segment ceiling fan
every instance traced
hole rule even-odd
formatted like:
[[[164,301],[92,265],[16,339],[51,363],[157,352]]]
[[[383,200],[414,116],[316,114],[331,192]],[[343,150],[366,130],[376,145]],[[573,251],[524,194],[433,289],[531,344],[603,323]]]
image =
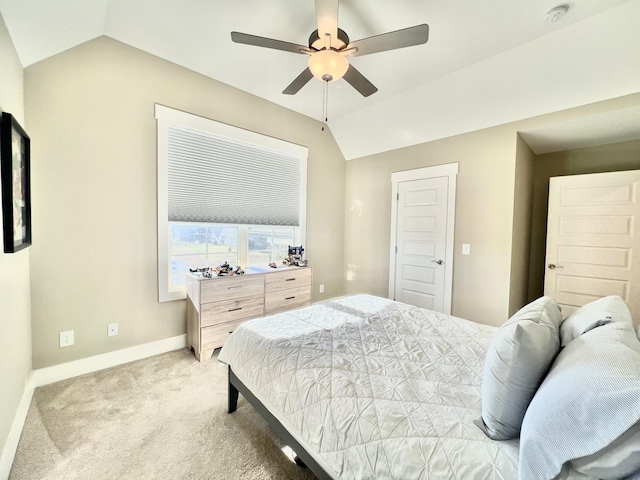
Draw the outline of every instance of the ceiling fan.
[[[338,27],[338,0],[315,0],[318,29],[311,33],[307,46],[274,39],[237,32],[231,32],[232,42],[309,55],[308,66],[282,93],[290,95],[294,95],[314,77],[328,83],[343,78],[360,93],[366,97],[379,90],[347,60],[348,56],[355,57],[427,43],[429,28],[427,23],[350,42],[348,35]]]

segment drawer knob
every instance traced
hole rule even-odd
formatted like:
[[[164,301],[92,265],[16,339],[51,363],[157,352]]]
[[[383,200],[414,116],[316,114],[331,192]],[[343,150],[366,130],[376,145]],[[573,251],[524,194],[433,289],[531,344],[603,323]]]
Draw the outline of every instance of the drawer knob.
[[[237,285],[235,286],[229,286],[228,289],[242,288],[242,285]]]
[[[228,310],[229,312],[241,310],[243,308],[241,307],[236,307],[238,308],[233,308]]]
[[[290,296],[292,297],[286,297],[285,300],[290,300],[295,298],[295,296]]]
[[[294,281],[296,280],[295,276],[294,278],[288,278],[284,281]]]

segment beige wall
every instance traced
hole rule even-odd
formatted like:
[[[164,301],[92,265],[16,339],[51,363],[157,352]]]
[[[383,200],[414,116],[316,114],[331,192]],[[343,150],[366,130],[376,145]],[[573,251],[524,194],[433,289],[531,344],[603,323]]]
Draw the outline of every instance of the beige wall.
[[[345,289],[346,293],[367,292],[387,297],[388,290],[391,201],[391,173],[428,166],[458,162],[455,234],[452,311],[454,315],[498,326],[508,318],[511,259],[511,238],[513,211],[514,163],[517,137],[512,128],[496,127],[347,162],[345,229],[345,256],[346,274]],[[471,245],[471,256],[461,256],[461,246],[464,242]]]
[[[25,69],[25,108],[33,141],[33,214],[37,239],[32,250],[32,272],[34,369],[185,334],[185,300],[159,304],[157,295],[156,138],[154,102],[309,147],[306,256],[314,269],[314,301],[342,294],[344,183],[344,160],[329,131],[321,132],[321,123],[105,37],[101,37]],[[64,330],[75,330],[75,346],[58,348],[58,333]],[[107,337],[107,323],[119,322],[119,336]],[[325,294],[317,293],[319,283],[325,285]]]
[[[529,273],[528,298],[532,300],[542,295],[544,288],[545,258],[547,219],[547,213],[549,178],[558,176],[640,169],[640,140],[636,140],[594,147],[575,149],[536,156],[535,163],[532,222],[531,249]]]
[[[509,309],[510,316],[527,303],[527,291],[529,268],[530,247],[533,189],[533,181],[535,154],[522,138],[518,134],[515,161],[515,175],[513,220]]]
[[[5,452],[5,446],[14,417],[23,394],[31,371],[31,330],[30,307],[30,278],[29,273],[30,247],[13,254],[5,254],[2,242],[2,224],[0,220],[0,333],[0,399],[0,451]],[[0,15],[0,111],[11,113],[24,128],[23,77],[23,70],[3,20]],[[5,456],[0,467],[4,465]]]
[[[358,159],[347,162],[345,226],[345,289],[347,293],[366,292],[388,296],[391,172],[459,161],[456,212],[452,313],[457,316],[499,326],[516,310],[542,293],[532,293],[531,284],[540,278],[539,259],[526,262],[539,246],[539,238],[544,239],[545,220],[540,222],[541,165],[548,169],[590,169],[639,168],[637,142],[631,142],[606,155],[590,154],[577,159],[573,153],[560,154],[539,160],[520,137],[519,132],[535,132],[540,128],[545,128],[640,105],[640,94],[634,94],[483,130]],[[462,243],[471,243],[471,256],[462,256],[460,252]],[[599,148],[588,151],[603,153]]]

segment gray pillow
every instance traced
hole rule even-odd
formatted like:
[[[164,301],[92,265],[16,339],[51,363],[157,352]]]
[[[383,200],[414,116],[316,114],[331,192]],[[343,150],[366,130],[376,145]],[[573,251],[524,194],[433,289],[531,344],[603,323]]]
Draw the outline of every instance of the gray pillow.
[[[620,296],[607,296],[586,304],[576,310],[567,317],[561,326],[561,346],[567,346],[571,341],[590,330],[599,326],[615,321],[619,321],[633,325],[633,323],[629,309],[623,300]]]
[[[596,454],[611,445],[640,420],[640,344],[631,325],[624,322],[613,322],[590,330],[572,341],[560,352],[545,379],[528,408],[522,426],[520,445],[519,478],[553,478],[560,473],[564,464],[575,460],[580,469],[580,459]],[[615,466],[608,466],[606,478],[619,478],[626,474],[624,470],[618,471]]]
[[[559,328],[562,318],[560,308],[554,298],[546,296],[540,298],[524,307],[511,317],[497,332],[490,344],[485,361],[481,391],[482,403],[482,423],[478,423],[490,438],[500,440],[515,438],[519,434],[523,418],[530,402],[559,350]]]

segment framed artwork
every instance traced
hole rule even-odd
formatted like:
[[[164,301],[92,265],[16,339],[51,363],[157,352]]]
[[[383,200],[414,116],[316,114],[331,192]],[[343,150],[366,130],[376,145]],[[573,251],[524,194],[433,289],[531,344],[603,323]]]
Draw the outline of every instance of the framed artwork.
[[[32,240],[31,221],[30,174],[30,138],[10,113],[2,113],[0,128],[0,175],[2,199],[3,240],[5,253],[14,253],[31,245]]]

